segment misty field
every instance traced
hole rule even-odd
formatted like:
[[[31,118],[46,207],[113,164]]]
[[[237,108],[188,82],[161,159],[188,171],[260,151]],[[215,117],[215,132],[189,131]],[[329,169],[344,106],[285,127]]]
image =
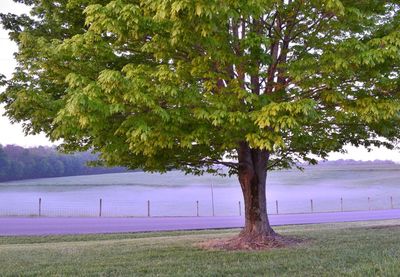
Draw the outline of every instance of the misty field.
[[[0,183],[0,215],[18,215],[33,216],[38,214],[38,198],[42,199],[41,213],[46,216],[97,216],[99,212],[99,199],[102,198],[102,216],[148,216],[148,200],[151,204],[151,216],[197,216],[197,201],[199,201],[199,215],[212,215],[212,196],[213,194],[215,215],[240,215],[239,208],[243,209],[241,189],[235,177],[225,178],[210,175],[200,176],[189,176],[177,171],[164,174],[149,174],[141,172],[123,173],[28,180]],[[306,168],[303,172],[295,170],[269,172],[267,183],[268,213],[276,213],[276,201],[278,201],[279,213],[311,212],[310,200],[313,199],[313,210],[317,212],[334,211],[400,208],[400,166],[395,164],[364,165],[320,166]]]

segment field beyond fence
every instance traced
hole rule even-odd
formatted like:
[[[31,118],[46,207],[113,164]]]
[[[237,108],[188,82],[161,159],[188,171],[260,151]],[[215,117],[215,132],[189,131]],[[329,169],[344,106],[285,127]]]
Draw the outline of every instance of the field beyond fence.
[[[121,217],[179,216],[243,216],[244,206],[242,192],[236,178],[222,178],[210,175],[200,176],[188,176],[178,171],[173,171],[166,174],[150,174],[142,172],[136,172],[26,180],[0,184],[0,216],[26,216]],[[321,166],[301,172],[293,170],[271,172],[268,177],[267,198],[267,209],[269,214],[278,214],[332,212],[367,210],[400,209],[400,187],[398,183],[400,176],[400,165],[375,167],[354,165],[343,168]]]
[[[41,197],[28,201],[25,199],[22,201],[15,200],[12,205],[7,205],[4,201],[0,202],[0,216],[36,216],[59,217],[152,217],[175,216],[244,216],[244,205],[243,200],[229,201],[219,201],[212,193],[210,201],[203,201],[187,199],[182,199],[181,201],[139,200],[132,199],[132,201],[101,198],[76,201],[63,201],[62,199],[46,198]],[[400,199],[392,197],[380,198],[366,197],[368,198],[347,198],[343,197],[339,199],[306,199],[302,201],[268,200],[268,214],[320,213],[323,212],[337,212],[375,210],[400,209]]]

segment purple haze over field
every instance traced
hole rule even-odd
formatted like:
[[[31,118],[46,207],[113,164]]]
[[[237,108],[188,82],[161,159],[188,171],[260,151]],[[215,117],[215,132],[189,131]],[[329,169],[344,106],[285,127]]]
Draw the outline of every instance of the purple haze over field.
[[[0,183],[0,216],[27,215],[37,215],[39,211],[39,198],[41,198],[41,214],[47,216],[98,216],[100,207],[99,199],[102,198],[102,216],[148,216],[148,200],[150,200],[150,216],[190,216],[197,215],[197,201],[199,201],[199,216],[212,215],[211,183],[213,185],[214,205],[214,215],[239,215],[239,200],[243,214],[243,202],[240,187],[235,177],[225,178],[210,176],[189,176],[177,171],[166,174],[150,174],[139,172],[40,179]],[[267,184],[268,212],[272,214],[276,213],[276,199],[278,203],[278,213],[311,212],[311,199],[313,199],[313,211],[367,210],[374,209],[400,208],[400,187],[398,183],[400,176],[400,165],[387,164],[378,166],[366,165],[349,165],[345,167],[331,166],[321,166],[308,168],[303,172],[296,170],[271,172],[268,177]]]

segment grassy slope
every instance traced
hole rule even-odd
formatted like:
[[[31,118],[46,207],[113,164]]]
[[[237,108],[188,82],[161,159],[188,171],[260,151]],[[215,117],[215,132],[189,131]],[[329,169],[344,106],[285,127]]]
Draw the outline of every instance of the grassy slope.
[[[34,237],[0,237],[0,275],[107,275],[123,275],[194,276],[216,276],[225,275],[250,276],[254,275],[275,276],[400,276],[400,221],[389,221],[280,227],[276,230],[282,234],[309,239],[307,243],[292,248],[255,252],[230,252],[201,250],[192,245],[197,242],[218,237],[225,237],[237,234],[238,230],[227,230],[134,234]]]
[[[95,185],[97,186],[122,185],[144,185],[152,187],[180,187],[192,184],[196,184],[209,187],[211,183],[217,186],[238,186],[237,177],[223,178],[207,174],[199,176],[186,175],[179,171],[171,171],[166,174],[153,174],[142,172],[114,173],[107,174],[75,176],[23,180],[6,182],[0,182],[0,186],[42,186],[42,188],[48,190],[55,187]],[[296,169],[277,171],[270,171],[267,182],[282,185],[307,185],[326,181],[339,179],[350,183],[359,185],[382,184],[381,178],[388,179],[383,183],[396,184],[400,174],[400,164],[361,164],[325,165],[306,166],[303,172]],[[363,178],[364,183],[359,180]]]

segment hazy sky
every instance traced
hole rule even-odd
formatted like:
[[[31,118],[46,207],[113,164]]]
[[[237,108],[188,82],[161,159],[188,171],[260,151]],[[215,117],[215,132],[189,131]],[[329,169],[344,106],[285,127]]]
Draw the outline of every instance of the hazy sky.
[[[52,145],[44,135],[32,136],[25,136],[23,132],[20,124],[11,124],[7,117],[3,116],[4,111],[3,104],[0,107],[0,144],[4,145],[11,144],[16,144],[24,146]],[[8,77],[10,77],[16,64],[13,58],[13,53],[17,51],[16,45],[12,42],[8,40],[7,32],[1,28],[0,31],[0,72]],[[0,13],[14,13],[18,14],[23,13],[27,13],[28,11],[27,7],[21,4],[14,3],[12,0],[0,0]],[[4,88],[0,88],[1,92]]]
[[[4,110],[3,106],[0,106],[0,144],[4,145],[11,144],[26,146],[51,145],[52,143],[47,139],[45,135],[29,136],[25,136],[23,132],[20,124],[11,124],[7,117],[3,116]],[[368,152],[364,149],[352,147],[347,147],[349,153],[342,155],[344,154],[333,153],[330,155],[330,159],[338,159],[342,158],[346,159],[367,160],[381,159],[384,160],[388,159],[400,162],[400,152],[397,150],[378,149],[371,152]],[[15,44],[8,40],[7,32],[1,28],[0,31],[0,72],[8,77],[10,77],[16,64],[13,58],[13,54],[17,49]],[[0,0],[0,13],[27,13],[28,9],[23,5],[15,3],[11,0]]]

